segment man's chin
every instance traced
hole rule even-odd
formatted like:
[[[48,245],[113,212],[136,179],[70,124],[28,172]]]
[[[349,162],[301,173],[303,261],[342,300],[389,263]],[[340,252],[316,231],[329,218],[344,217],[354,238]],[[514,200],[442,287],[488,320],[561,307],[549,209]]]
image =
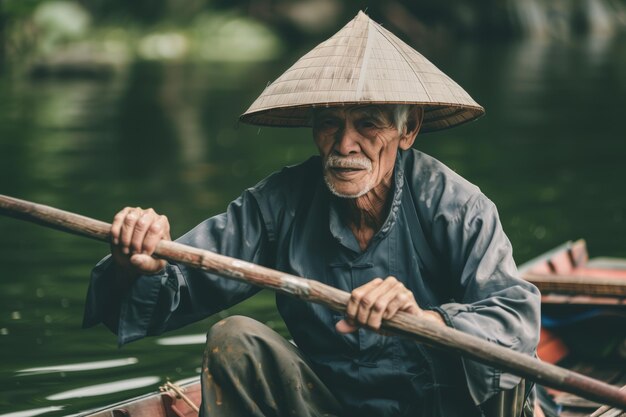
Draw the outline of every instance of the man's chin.
[[[329,180],[326,176],[325,181],[328,188],[332,194],[338,197],[342,198],[351,199],[355,199],[360,197],[366,194],[370,191],[371,187],[367,186],[361,187],[346,187]]]

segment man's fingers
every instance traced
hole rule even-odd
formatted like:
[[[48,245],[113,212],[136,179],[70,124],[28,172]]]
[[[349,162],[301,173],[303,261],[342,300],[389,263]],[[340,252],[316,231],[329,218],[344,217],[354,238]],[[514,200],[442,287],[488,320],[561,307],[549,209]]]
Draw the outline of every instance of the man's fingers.
[[[398,296],[401,296],[403,292],[408,292],[408,291],[403,284],[393,277],[388,277],[384,283],[375,290],[377,294],[374,295],[376,299],[365,324],[372,329],[377,330],[380,328],[383,318],[387,318],[392,317],[396,310],[389,316],[389,311],[390,307],[395,300],[397,302]]]
[[[408,303],[405,307],[401,308],[402,311],[412,314],[419,315],[423,313],[425,313],[425,311],[418,306],[417,303]],[[439,313],[434,313],[438,315],[439,317]]]
[[[169,236],[169,224],[166,216],[161,215],[150,225],[144,239],[142,244],[141,253],[152,255],[159,241],[163,239],[166,240],[171,240]]]
[[[393,297],[393,291],[390,295],[390,292],[398,282],[394,277],[387,277],[382,283],[368,291],[368,293],[362,297],[356,317],[357,322],[362,325],[369,325],[370,317],[382,314],[386,309],[387,304]],[[372,319],[376,322],[376,316]]]
[[[378,278],[352,291],[351,296],[346,309],[346,317],[351,320],[353,325],[367,326],[375,330],[379,329],[383,319],[392,317],[400,309],[409,309],[412,304],[416,304],[412,293],[403,284],[394,277],[389,276],[384,281]]]
[[[361,326],[366,326],[376,331],[380,330],[382,320],[389,319],[395,316],[398,311],[402,311],[412,314],[419,315],[425,313],[417,304],[414,295],[402,282],[391,276],[384,280],[377,278],[352,291],[351,295],[346,308],[346,318],[336,323],[336,330],[341,333],[352,333]],[[431,318],[445,325],[443,318],[437,312],[431,312],[435,315]]]
[[[389,304],[386,311],[383,316],[384,319],[388,319],[392,317],[400,310],[417,314],[422,310],[417,306],[413,293],[407,289],[403,286],[401,290],[397,293],[395,297]]]
[[[133,208],[128,211],[125,216],[122,225],[120,236],[120,240],[119,244],[122,248],[122,252],[125,254],[130,254],[130,248],[131,242],[134,232],[135,226],[137,222],[143,213],[143,210],[140,208]]]
[[[377,278],[360,287],[355,289],[351,292],[351,296],[348,302],[346,309],[346,316],[352,320],[356,320],[356,316],[360,309],[363,297],[367,295],[372,289],[377,287],[383,283],[383,279]]]
[[[171,240],[169,222],[166,216],[158,215],[152,208],[144,210],[139,207],[126,207],[118,212],[114,217],[111,228],[111,253],[116,263],[121,267],[133,273],[153,274],[162,270],[166,264],[165,260],[155,259],[150,256],[154,251],[158,242],[162,239]]]
[[[392,318],[400,310],[419,315],[422,311],[417,304],[413,293],[394,277],[389,276],[384,280],[378,278],[352,291],[346,310],[346,320],[337,324],[337,330],[343,332],[351,332],[358,326],[366,326],[374,330],[379,330],[383,320]]]
[[[158,216],[153,209],[147,209],[141,213],[141,215],[136,221],[132,235],[131,242],[131,249],[132,253],[142,253],[143,243],[152,226],[153,222],[158,218]]]
[[[341,319],[343,320],[338,321],[335,326],[337,331],[344,334],[351,333],[357,330],[358,328],[359,327],[349,323],[346,319]]]
[[[118,245],[120,240],[120,235],[122,226],[127,213],[132,209],[130,207],[126,207],[118,212],[114,217],[111,228],[111,240],[114,245]]]
[[[135,254],[130,257],[130,261],[133,266],[140,271],[147,274],[156,273],[162,270],[165,266],[166,262],[163,260],[156,259],[148,255],[144,254]]]

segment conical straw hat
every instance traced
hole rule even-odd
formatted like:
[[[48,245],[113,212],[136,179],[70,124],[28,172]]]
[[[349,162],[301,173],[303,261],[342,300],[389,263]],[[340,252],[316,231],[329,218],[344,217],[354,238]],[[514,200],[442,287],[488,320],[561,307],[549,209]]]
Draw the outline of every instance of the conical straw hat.
[[[421,132],[440,130],[461,124],[483,115],[485,110],[478,104],[458,85],[420,54],[360,11],[356,17],[338,32],[305,55],[276,80],[271,83],[239,119],[244,122],[257,125],[298,127],[310,125],[310,108],[315,107],[361,104],[379,104],[402,103],[422,105],[426,108]]]

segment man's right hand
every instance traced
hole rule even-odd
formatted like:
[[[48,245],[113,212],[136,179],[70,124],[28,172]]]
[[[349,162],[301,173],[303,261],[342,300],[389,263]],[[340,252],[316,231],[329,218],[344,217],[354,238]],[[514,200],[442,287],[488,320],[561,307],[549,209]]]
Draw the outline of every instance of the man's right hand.
[[[115,215],[111,229],[111,253],[115,262],[127,275],[132,276],[140,274],[155,274],[163,270],[166,264],[166,260],[156,259],[151,256],[160,240],[171,240],[169,222],[166,216],[158,214],[151,208],[145,210],[138,207],[126,207]]]

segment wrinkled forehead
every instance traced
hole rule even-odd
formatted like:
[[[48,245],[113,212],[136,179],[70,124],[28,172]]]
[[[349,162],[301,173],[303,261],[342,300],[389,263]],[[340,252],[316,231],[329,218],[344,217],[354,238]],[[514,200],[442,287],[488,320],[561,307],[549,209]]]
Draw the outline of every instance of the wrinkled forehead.
[[[353,106],[343,106],[320,108],[313,109],[313,115],[314,119],[319,117],[332,116],[342,118],[373,118],[388,122],[393,121],[393,114],[391,106],[377,105],[355,105]]]

